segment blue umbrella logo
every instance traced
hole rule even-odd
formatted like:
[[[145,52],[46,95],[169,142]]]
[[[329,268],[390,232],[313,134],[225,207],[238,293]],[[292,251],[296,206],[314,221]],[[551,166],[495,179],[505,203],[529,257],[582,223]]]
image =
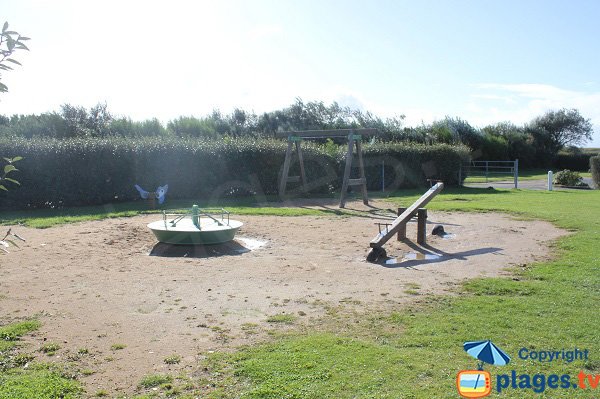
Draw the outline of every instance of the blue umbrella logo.
[[[465,342],[463,346],[465,351],[470,355],[482,362],[478,364],[478,370],[483,370],[483,364],[486,363],[494,365],[507,365],[510,361],[510,357],[504,352],[489,340],[477,341]]]

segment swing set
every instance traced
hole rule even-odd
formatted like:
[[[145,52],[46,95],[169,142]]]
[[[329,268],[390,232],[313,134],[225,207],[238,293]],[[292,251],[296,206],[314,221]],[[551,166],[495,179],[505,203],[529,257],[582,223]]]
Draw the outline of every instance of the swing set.
[[[377,129],[365,128],[361,129],[314,130],[280,132],[276,133],[276,138],[287,138],[287,149],[281,177],[279,185],[279,194],[281,198],[285,197],[287,183],[298,182],[302,182],[302,189],[305,193],[308,189],[301,144],[303,140],[310,139],[337,138],[347,138],[348,142],[344,175],[343,177],[342,188],[339,207],[344,208],[347,200],[348,190],[349,186],[360,186],[362,195],[363,203],[368,206],[367,183],[364,168],[363,156],[361,143],[363,136],[371,136],[378,135]],[[289,176],[290,168],[294,151],[294,147],[300,168],[300,176]],[[356,148],[356,153],[358,160],[359,178],[350,179],[352,168],[353,159],[355,154],[354,148]]]

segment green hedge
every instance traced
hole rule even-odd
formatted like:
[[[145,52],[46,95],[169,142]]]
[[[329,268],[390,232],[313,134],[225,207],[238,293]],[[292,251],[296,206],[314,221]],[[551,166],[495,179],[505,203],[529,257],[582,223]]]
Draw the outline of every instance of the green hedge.
[[[592,173],[592,177],[595,185],[597,189],[600,189],[600,155],[589,158],[591,159],[590,160],[590,168]]]
[[[277,193],[278,176],[283,164],[287,143],[277,140],[227,139],[217,140],[146,138],[140,140],[117,138],[104,139],[34,140],[20,139],[0,139],[0,155],[6,157],[22,156],[15,177],[22,185],[7,193],[0,193],[0,207],[53,207],[101,204],[139,199],[138,194],[132,185],[137,184],[152,192],[158,185],[169,184],[168,199],[217,199],[225,197],[247,195],[271,195]],[[381,189],[381,162],[385,161],[385,174],[386,186],[391,189],[424,185],[426,177],[441,178],[449,184],[456,184],[461,157],[467,157],[467,149],[442,144],[430,146],[421,145],[375,144],[364,147],[366,170],[370,189]],[[339,190],[344,166],[345,148],[333,149],[306,142],[302,145],[308,179],[312,193]],[[291,174],[299,174],[296,162],[291,169]]]
[[[581,153],[565,153],[559,152],[556,157],[553,163],[555,168],[562,170],[567,169],[577,171],[588,172],[590,165],[590,158],[597,154]]]
[[[388,190],[403,188],[421,187],[427,185],[426,179],[430,178],[442,180],[448,185],[458,185],[458,180],[460,165],[469,159],[469,149],[464,146],[453,146],[445,144],[426,145],[420,144],[411,144],[383,143],[365,146],[364,150],[367,181],[369,190],[380,190],[382,186],[382,164],[385,169],[385,185]]]

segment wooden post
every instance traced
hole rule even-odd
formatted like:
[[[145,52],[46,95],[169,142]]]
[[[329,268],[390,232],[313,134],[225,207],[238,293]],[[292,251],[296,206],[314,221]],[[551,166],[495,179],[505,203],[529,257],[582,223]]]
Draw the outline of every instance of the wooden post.
[[[426,243],[426,229],[427,213],[427,209],[425,208],[420,208],[417,212],[418,217],[417,230],[417,243],[422,245]]]
[[[406,224],[403,224],[399,229],[397,235],[397,240],[400,241],[406,239]],[[397,215],[399,216],[408,208],[403,207],[399,207],[401,208],[398,208],[398,212]]]
[[[285,157],[283,169],[280,182],[279,190],[279,194],[282,199],[285,194],[285,190],[286,188],[289,171],[291,160],[292,153],[292,149],[293,143],[292,145],[291,137],[288,137],[288,144],[286,152],[286,157]]]
[[[346,155],[346,162],[344,174],[343,178],[342,189],[339,208],[344,208],[346,202],[347,192],[351,171],[353,156],[353,149],[354,145],[353,132],[348,135],[348,147]]]
[[[368,205],[368,196],[365,171],[364,170],[364,164],[362,154],[361,136],[351,132],[348,136],[348,148],[346,156],[346,162],[344,175],[343,179],[342,190],[339,207],[344,209],[347,197],[347,191],[349,186],[361,186],[361,191],[364,205]],[[355,145],[358,157],[359,175],[359,179],[350,179]]]
[[[368,197],[366,181],[362,152],[361,139],[359,135],[359,139],[356,142],[356,146],[358,157],[360,178],[362,182],[361,187],[362,196],[364,205],[368,205]]]
[[[302,152],[301,147],[301,141],[297,140],[295,144],[300,166],[300,175],[303,189],[303,193],[308,191],[304,165]]]
[[[295,182],[302,181],[302,188],[304,192],[308,191],[307,182],[301,147],[301,138],[289,135],[288,138],[288,143],[284,165],[279,186],[279,197],[284,199],[286,187],[288,182]],[[291,164],[293,153],[294,144],[295,144],[295,148],[298,158],[300,166],[300,176],[289,176],[289,171]]]
[[[431,188],[417,200],[405,211],[401,215],[397,217],[388,229],[386,234],[379,234],[371,240],[370,245],[371,248],[380,248],[397,233],[401,226],[406,224],[411,219],[418,209],[423,207],[429,203],[443,188],[444,184],[440,182],[435,185]]]

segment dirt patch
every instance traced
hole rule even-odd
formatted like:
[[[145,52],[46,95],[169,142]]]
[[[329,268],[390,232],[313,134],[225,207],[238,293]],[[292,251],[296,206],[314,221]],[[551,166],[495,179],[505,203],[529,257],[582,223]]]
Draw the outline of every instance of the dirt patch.
[[[298,323],[322,316],[325,307],[341,305],[375,309],[391,309],[426,293],[445,293],[464,279],[503,274],[506,267],[548,257],[547,243],[565,233],[546,222],[515,220],[500,214],[445,213],[429,211],[428,234],[435,224],[442,224],[449,237],[428,236],[428,245],[424,247],[392,240],[385,246],[391,259],[385,264],[370,264],[365,261],[368,244],[378,231],[376,223],[391,218],[384,203],[373,209],[353,203],[349,206],[362,213],[354,217],[303,217],[243,216],[235,218],[245,222],[235,243],[211,248],[171,248],[158,243],[145,224],[157,219],[156,215],[82,223],[41,230],[18,227],[18,232],[29,240],[24,247],[0,258],[2,273],[0,306],[4,321],[37,314],[43,323],[42,330],[32,338],[32,350],[48,342],[58,342],[62,347],[57,356],[76,356],[93,374],[81,378],[90,393],[100,389],[124,392],[131,391],[145,374],[193,369],[199,354],[253,342],[261,331],[288,323]],[[168,365],[163,360],[174,353],[182,356],[180,364]],[[410,239],[416,239],[416,223],[410,222],[407,234]],[[79,349],[86,349],[88,354],[76,355]]]

